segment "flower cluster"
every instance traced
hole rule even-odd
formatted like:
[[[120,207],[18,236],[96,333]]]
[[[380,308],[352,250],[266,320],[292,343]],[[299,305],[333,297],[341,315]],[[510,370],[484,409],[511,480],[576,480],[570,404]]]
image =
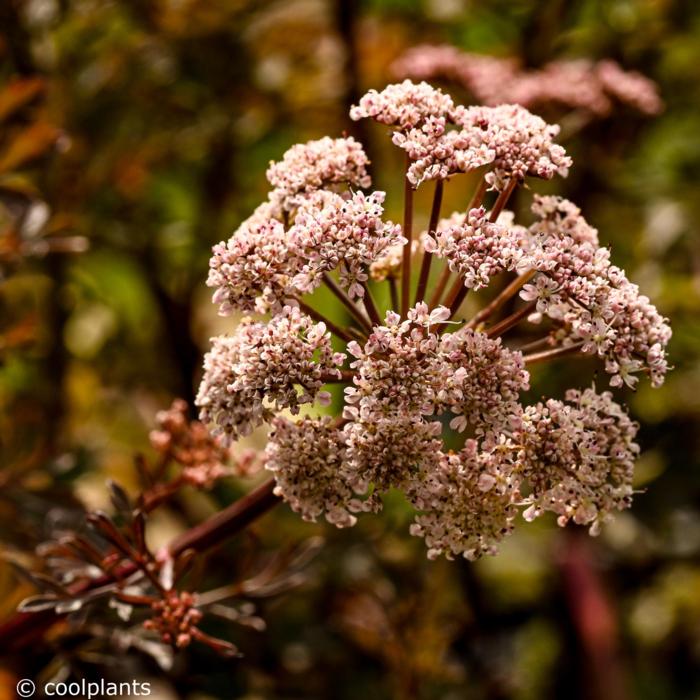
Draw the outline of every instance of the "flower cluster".
[[[445,119],[455,109],[452,98],[424,82],[417,84],[405,79],[403,83],[390,85],[381,91],[371,90],[360,99],[359,104],[351,108],[350,117],[354,120],[365,118],[371,118],[382,124],[393,126],[405,131],[419,126],[430,119]]]
[[[203,615],[196,607],[196,597],[188,592],[179,592],[174,589],[166,592],[163,598],[155,600],[152,604],[152,616],[144,622],[144,628],[157,633],[162,641],[166,644],[170,644],[178,648],[188,647],[198,632],[196,625],[201,621]]]
[[[560,127],[546,124],[543,120],[517,105],[466,108],[454,105],[451,99],[426,83],[414,84],[407,80],[400,84],[390,85],[381,92],[369,91],[351,111],[352,119],[370,117],[381,123],[395,127],[393,142],[405,151],[410,163],[407,173],[408,180],[416,187],[426,180],[443,179],[460,172],[467,172],[491,163],[496,164],[489,181],[494,188],[501,189],[505,178],[512,177],[521,180],[527,175],[550,179],[555,174],[566,175],[571,162],[561,146],[553,143]]]
[[[345,440],[341,429],[334,425],[332,419],[326,416],[320,419],[304,418],[295,423],[281,417],[275,419],[265,452],[266,468],[274,474],[277,485],[274,493],[284,498],[305,520],[314,521],[325,512],[327,520],[339,527],[353,526],[357,520],[347,509],[352,503],[353,495],[346,472]]]
[[[202,488],[210,488],[221,478],[232,474],[234,470],[226,465],[230,458],[230,452],[221,441],[211,435],[205,425],[198,421],[189,421],[187,414],[188,406],[184,400],[176,399],[168,411],[160,411],[156,417],[158,429],[150,432],[150,443],[165,458],[171,458],[182,466],[181,478],[185,483]]]
[[[596,116],[605,116],[611,112],[615,101],[626,104],[643,113],[653,115],[663,108],[656,86],[652,81],[635,71],[625,71],[615,61],[603,60],[596,63],[583,59],[553,61],[536,70],[523,70],[515,59],[469,53],[448,45],[424,45],[411,48],[394,63],[393,70],[397,76],[422,80],[443,79],[463,87],[481,103],[491,105],[507,102],[517,103],[529,108],[552,104],[585,111]]]
[[[429,479],[408,495],[412,503],[419,511],[410,533],[425,539],[430,559],[444,554],[449,558],[460,555],[472,560],[484,554],[496,554],[498,543],[513,530],[520,500],[519,479],[506,451],[482,451],[475,440],[469,439],[460,453],[441,453],[439,461]]]
[[[311,292],[321,284],[324,273],[340,268],[340,282],[352,299],[364,296],[363,283],[369,279],[365,269],[388,250],[405,243],[400,226],[382,220],[384,192],[375,192],[368,196],[361,192],[357,192],[347,199],[330,192],[317,192],[301,204],[297,212],[294,225],[289,232],[290,245],[304,261],[299,273],[292,280],[293,286],[305,293]]]
[[[520,226],[506,206],[511,193],[529,177],[549,178],[566,173],[572,161],[554,140],[559,130],[516,104],[465,108],[426,83],[405,82],[366,94],[351,112],[353,119],[368,117],[392,128],[392,140],[407,156],[403,227],[383,220],[384,193],[355,189],[369,186],[361,147],[355,141],[325,139],[293,148],[267,173],[273,188],[266,202],[225,242],[214,248],[209,281],[223,314],[235,310],[271,314],[264,320],[243,319],[233,335],[214,338],[197,398],[201,419],[230,441],[266,423],[270,428],[264,461],[275,480],[275,492],[307,521],[324,517],[339,527],[354,525],[357,513],[380,509],[385,492],[399,488],[419,512],[411,532],[426,539],[429,555],[477,557],[495,551],[499,541],[511,532],[521,510],[528,520],[552,510],[562,525],[571,520],[597,530],[613,511],[629,507],[637,426],[608,393],[569,391],[565,403],[554,398],[529,407],[521,401],[531,382],[529,366],[566,353],[600,356],[614,386],[634,383],[643,370],[655,386],[663,382],[670,328],[653,306],[610,260],[610,254],[574,203],[553,196],[533,198],[534,224]],[[488,168],[469,209],[440,220],[443,179],[487,164]],[[437,180],[428,232],[413,235],[413,189],[429,179]],[[345,325],[327,320],[308,297],[322,285],[341,302],[350,319]],[[467,292],[491,286],[498,277],[505,283],[469,321],[460,315],[460,304]],[[518,345],[518,325],[526,321],[546,327],[544,336],[533,343],[543,351],[527,353],[533,342]],[[326,384],[343,384],[342,407],[332,410]],[[447,451],[442,437],[448,429],[462,450]],[[412,264],[420,262],[420,276],[414,294]],[[387,281],[389,294],[379,294],[376,286]]]
[[[655,387],[661,384],[668,367],[664,349],[670,339],[671,329],[646,296],[640,294],[638,286],[628,280],[623,270],[611,264],[609,250],[597,246],[597,232],[585,222],[577,207],[565,200],[550,197],[535,199],[533,210],[540,220],[530,227],[531,249],[528,259],[529,266],[542,274],[531,283],[524,286],[520,296],[525,300],[537,302],[537,310],[567,327],[567,342],[581,343],[583,352],[596,354],[605,360],[606,370],[613,375],[611,383],[615,387],[624,383],[634,388],[638,380],[636,373],[643,371],[648,372]]]
[[[520,181],[528,175],[550,180],[556,174],[566,177],[571,161],[564,149],[554,141],[560,130],[558,125],[550,125],[518,104],[505,104],[494,107],[477,106],[459,110],[456,119],[462,127],[468,130],[480,130],[483,138],[494,152],[494,169],[487,177],[487,182],[496,189],[502,190],[507,179],[514,178]]]
[[[370,186],[371,180],[366,170],[369,161],[361,145],[353,137],[334,139],[326,137],[319,140],[295,145],[285,153],[282,160],[276,163],[271,163],[267,173],[267,178],[273,188],[268,201],[286,211],[291,211],[304,201],[305,195],[329,185],[345,184],[356,187],[365,188]]]
[[[561,198],[535,196],[532,209],[537,219],[529,228],[513,224],[506,215],[493,222],[489,221],[484,208],[471,210],[467,215],[442,222],[435,234],[426,239],[425,249],[446,260],[451,270],[459,274],[468,289],[486,287],[494,276],[506,270],[529,275],[530,282],[524,284],[519,297],[531,303],[539,316],[545,315],[562,327],[564,341],[570,345],[579,345],[583,353],[596,354],[604,360],[606,369],[612,376],[611,384],[618,387],[623,383],[633,387],[637,382],[636,372],[648,372],[655,387],[661,384],[668,367],[664,349],[671,337],[670,327],[636,285],[630,282],[622,270],[610,263],[610,251],[599,246],[597,230],[588,224],[574,204]]]
[[[341,378],[339,367],[344,361],[345,355],[333,351],[329,334],[323,323],[315,323],[296,307],[285,306],[268,324],[243,320],[233,336],[222,336],[212,339],[213,347],[204,360],[205,374],[196,400],[203,421],[216,426],[216,433],[232,438],[249,434],[254,428],[271,419],[277,411],[287,408],[296,414],[302,404],[314,402],[327,403],[331,395],[320,390],[325,383]]]
[[[522,353],[504,347],[501,338],[489,338],[485,333],[468,329],[445,335],[441,343],[441,349],[447,368],[444,385],[441,395],[455,417],[449,426],[462,433],[469,425],[474,426],[476,434],[485,437],[487,442],[495,440],[502,432],[510,430],[518,423],[520,416],[519,394],[529,388],[529,374],[525,369]]]
[[[214,246],[207,285],[216,289],[212,300],[219,305],[221,315],[228,315],[234,310],[263,313],[280,307],[286,299],[292,296],[291,277],[298,266],[297,258],[287,245],[287,235],[284,225],[275,219],[260,220],[257,211],[251,219],[243,223],[230,239]]]
[[[584,391],[570,390],[566,396],[567,403],[555,399],[526,408],[518,435],[521,445],[520,461],[523,475],[532,490],[526,500],[529,505],[524,514],[525,519],[532,519],[547,511],[556,512],[560,526],[572,519],[580,525],[592,525],[594,534],[613,511],[628,507],[631,503],[634,460],[640,448],[634,441],[638,427],[612,398],[610,391],[600,394],[590,387]]]
[[[292,147],[279,163],[273,163],[268,171],[268,178],[275,187],[266,201],[238,228],[230,239],[214,246],[207,284],[215,289],[214,300],[223,316],[235,311],[260,313],[275,312],[320,285],[324,274],[339,268],[341,285],[348,289],[351,297],[361,297],[365,293],[362,284],[367,278],[364,268],[390,248],[404,244],[400,226],[382,220],[384,192],[374,192],[368,195],[360,191],[323,189],[341,184],[364,187],[371,183],[364,168],[367,159],[360,145],[351,138],[334,140],[327,138]]]

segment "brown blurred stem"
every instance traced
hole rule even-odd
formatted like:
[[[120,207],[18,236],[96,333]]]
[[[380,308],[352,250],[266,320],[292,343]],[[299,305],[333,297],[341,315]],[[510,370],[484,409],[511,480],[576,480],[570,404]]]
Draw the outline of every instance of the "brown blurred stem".
[[[507,204],[518,183],[517,177],[511,177],[502,192],[498,196],[491,211],[489,219],[490,222],[494,223]]]
[[[559,347],[551,350],[547,350],[537,353],[525,355],[523,359],[526,364],[533,364],[546,361],[567,355],[578,353],[583,343],[580,342],[573,345],[564,347]]]
[[[585,697],[591,700],[627,700],[630,696],[626,674],[619,649],[618,628],[615,611],[606,591],[601,577],[594,564],[594,554],[591,542],[585,532],[567,529],[563,538],[563,547],[557,559],[561,575],[569,613],[582,651],[580,677],[586,679]]]
[[[487,190],[488,185],[485,179],[482,178],[479,185],[476,190],[467,208],[467,213],[472,209],[476,208],[481,206],[482,202]]]
[[[374,326],[375,325],[382,325],[381,319],[367,283],[362,281],[362,286],[364,290],[365,294],[363,298],[363,302],[366,310]]]

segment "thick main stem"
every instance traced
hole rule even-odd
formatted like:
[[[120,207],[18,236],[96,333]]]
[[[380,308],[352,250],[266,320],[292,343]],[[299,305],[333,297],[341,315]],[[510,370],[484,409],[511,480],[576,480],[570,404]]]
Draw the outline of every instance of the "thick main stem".
[[[270,479],[202,523],[181,534],[169,546],[169,551],[172,556],[176,556],[189,548],[201,552],[221,543],[233,535],[242,530],[259,517],[281,502],[280,498],[274,494],[275,483],[274,479]]]
[[[424,251],[415,298],[415,304],[424,300],[431,267],[432,257],[432,252]],[[434,233],[437,229],[440,214],[443,192],[443,180],[437,180],[435,187],[433,201],[429,223],[428,234]]]
[[[403,234],[406,240],[403,250],[402,274],[401,285],[401,316],[406,317],[409,305],[411,278],[411,268],[412,248],[413,188],[406,173],[404,180],[404,211]],[[407,155],[407,169],[410,162]]]
[[[274,493],[275,481],[271,479],[207,520],[176,537],[168,548],[170,555],[176,556],[189,549],[202,552],[219,544],[231,536],[242,530],[281,501]],[[17,650],[29,644],[39,635],[61,617],[51,610],[34,613],[17,613],[0,626],[0,649]],[[138,568],[134,562],[127,562],[116,569],[110,577],[106,575],[87,582],[81,582],[68,589],[72,595],[77,596],[111,584],[116,580],[123,580],[133,575]]]

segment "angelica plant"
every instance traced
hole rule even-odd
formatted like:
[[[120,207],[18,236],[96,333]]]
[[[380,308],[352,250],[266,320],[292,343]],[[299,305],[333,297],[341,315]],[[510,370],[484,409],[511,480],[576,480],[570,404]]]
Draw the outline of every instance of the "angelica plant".
[[[360,512],[380,510],[385,492],[399,488],[418,512],[411,533],[425,538],[429,556],[476,558],[494,552],[522,514],[527,521],[552,511],[562,526],[572,520],[596,533],[615,511],[630,506],[637,426],[608,391],[580,387],[532,406],[522,404],[531,365],[563,356],[588,355],[598,358],[613,387],[634,387],[642,374],[660,386],[667,370],[666,346],[672,333],[667,322],[599,243],[598,234],[572,202],[553,196],[533,196],[533,224],[520,226],[507,208],[511,195],[529,179],[566,176],[572,160],[555,140],[560,130],[516,104],[464,107],[430,84],[407,81],[368,92],[350,112],[352,119],[370,118],[390,128],[392,142],[405,153],[404,219],[400,225],[384,218],[385,192],[372,192],[366,154],[354,138],[324,139],[294,146],[268,170],[269,196],[228,240],[214,247],[208,281],[221,314],[249,313],[229,335],[213,338],[196,401],[202,421],[228,444],[264,425],[269,430],[264,463],[275,479],[274,491],[307,521],[323,516],[338,527],[352,526]],[[445,219],[440,217],[445,180],[479,169],[485,173],[469,205]],[[428,229],[419,236],[413,229],[414,191],[433,180],[434,194]],[[314,291],[326,286],[348,313],[348,324],[331,323],[314,302]],[[496,283],[502,290],[470,319],[461,310],[468,293]],[[524,323],[543,329],[539,340],[519,346],[512,330]],[[344,385],[344,404],[337,415],[329,415],[329,384]],[[465,435],[461,451],[449,451],[443,443],[448,430]],[[380,305],[374,285],[387,284],[390,309]]]

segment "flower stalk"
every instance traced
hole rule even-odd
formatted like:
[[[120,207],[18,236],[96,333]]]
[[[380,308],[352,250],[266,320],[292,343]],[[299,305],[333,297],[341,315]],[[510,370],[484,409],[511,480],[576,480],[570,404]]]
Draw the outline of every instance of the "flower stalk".
[[[401,288],[401,314],[404,318],[408,311],[409,305],[411,281],[412,244],[413,236],[413,184],[409,181],[408,172],[404,178],[404,203],[403,234],[406,240],[403,249],[402,267]],[[410,160],[407,155],[407,169],[410,164]]]

